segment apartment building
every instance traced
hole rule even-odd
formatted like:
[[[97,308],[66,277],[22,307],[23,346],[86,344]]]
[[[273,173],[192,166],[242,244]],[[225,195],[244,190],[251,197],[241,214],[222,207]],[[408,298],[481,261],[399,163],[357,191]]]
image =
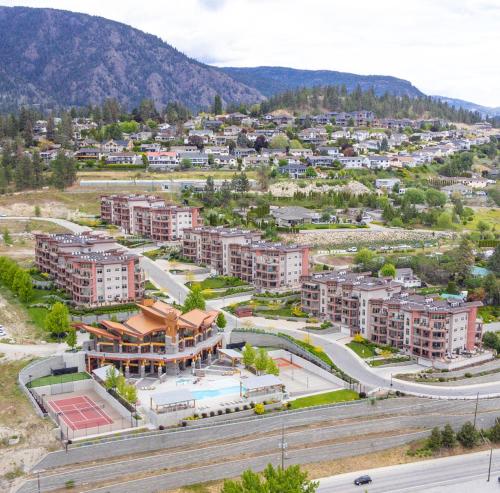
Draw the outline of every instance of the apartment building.
[[[477,312],[480,302],[445,301],[413,294],[404,291],[403,283],[384,278],[374,278],[368,273],[357,273],[340,271],[316,274],[303,278],[301,301],[302,310],[319,318],[334,322],[353,335],[358,333],[367,339],[379,344],[392,346],[411,356],[431,361],[449,359],[456,355],[471,351],[481,342],[481,326],[476,322]]]
[[[215,228],[202,227],[186,230],[183,239],[183,256],[197,263],[206,265],[219,274],[238,277],[252,284],[259,290],[274,290],[296,288],[300,286],[301,278],[309,274],[309,249],[303,246],[289,245],[261,241],[260,233],[252,231],[233,228]]]
[[[158,197],[141,195],[111,195],[101,197],[101,217],[103,221],[119,226],[124,232],[149,238],[159,242],[175,241],[182,238],[184,229],[197,226],[201,220],[198,207],[181,206],[166,204],[164,200]]]
[[[114,239],[89,233],[80,235],[62,234],[40,234],[36,236],[35,257],[36,264],[40,271],[49,274],[57,287],[69,293],[75,304],[89,306],[101,304],[127,302],[141,300],[144,294],[144,275],[139,266],[139,256],[125,253],[115,247]]]
[[[389,299],[375,299],[370,302],[366,335],[368,339],[383,344],[388,344],[401,350],[408,355],[430,360],[451,358],[452,356],[472,351],[481,339],[481,329],[476,320],[478,307],[482,306],[480,302],[467,302],[452,300],[444,300],[406,293],[402,293]]]
[[[338,324],[352,335],[358,333],[365,335],[368,321],[368,306],[371,299],[385,298],[401,292],[402,286],[390,279],[371,277],[370,272],[356,273],[345,271],[319,273],[302,279],[301,307],[303,311],[321,319],[329,320]]]
[[[205,265],[222,275],[231,275],[229,245],[247,245],[261,238],[261,234],[258,232],[236,228],[210,227],[198,227],[184,230],[182,253],[184,257],[196,263]]]

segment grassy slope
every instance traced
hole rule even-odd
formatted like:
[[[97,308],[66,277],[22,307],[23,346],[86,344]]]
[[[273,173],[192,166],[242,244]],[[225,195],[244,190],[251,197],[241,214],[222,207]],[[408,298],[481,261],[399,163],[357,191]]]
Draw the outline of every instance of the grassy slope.
[[[291,409],[298,409],[308,407],[355,400],[359,398],[358,394],[351,390],[347,390],[340,390],[299,398],[291,402]]]
[[[362,358],[366,358],[374,356],[375,354],[374,350],[370,347],[363,344],[353,341],[347,344],[346,345],[346,346],[353,350],[356,354]]]

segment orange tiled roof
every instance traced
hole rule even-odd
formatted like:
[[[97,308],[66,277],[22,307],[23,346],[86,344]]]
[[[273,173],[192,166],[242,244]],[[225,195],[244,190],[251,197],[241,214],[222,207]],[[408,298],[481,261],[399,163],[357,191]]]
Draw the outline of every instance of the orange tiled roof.
[[[114,340],[118,340],[120,338],[100,328],[98,328],[81,323],[82,324],[74,324],[75,328],[86,330],[88,332],[97,336]]]

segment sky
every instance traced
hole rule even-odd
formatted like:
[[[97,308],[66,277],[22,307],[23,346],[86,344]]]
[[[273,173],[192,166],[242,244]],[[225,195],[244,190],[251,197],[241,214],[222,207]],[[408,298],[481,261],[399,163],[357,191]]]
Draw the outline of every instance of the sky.
[[[23,0],[0,0],[0,4],[10,6],[50,7],[97,15],[122,22],[158,36],[186,54],[203,62],[219,66],[247,66],[270,65],[309,69],[327,69],[363,74],[391,75],[409,80],[425,93],[463,99],[488,106],[500,106],[500,0],[188,0]]]

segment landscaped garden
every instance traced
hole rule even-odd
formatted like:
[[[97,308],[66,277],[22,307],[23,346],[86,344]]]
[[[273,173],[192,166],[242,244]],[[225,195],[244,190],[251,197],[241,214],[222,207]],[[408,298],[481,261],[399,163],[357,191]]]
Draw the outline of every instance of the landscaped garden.
[[[293,292],[281,294],[277,293],[270,296],[266,294],[255,294],[251,300],[230,305],[224,308],[233,314],[239,308],[243,307],[251,309],[254,316],[275,319],[280,317],[285,318],[302,318],[307,319],[308,315],[300,309],[300,295]]]
[[[382,356],[386,359],[392,358],[393,353],[398,353],[397,349],[391,346],[377,344],[364,338],[360,334],[356,334],[351,342],[345,344],[360,357],[364,359],[373,357]]]
[[[212,299],[219,298],[249,291],[253,291],[253,287],[244,281],[238,278],[229,276],[213,276],[207,278],[202,281],[190,281],[186,283],[186,286],[192,289],[194,285],[199,287],[204,298],[207,299]]]

